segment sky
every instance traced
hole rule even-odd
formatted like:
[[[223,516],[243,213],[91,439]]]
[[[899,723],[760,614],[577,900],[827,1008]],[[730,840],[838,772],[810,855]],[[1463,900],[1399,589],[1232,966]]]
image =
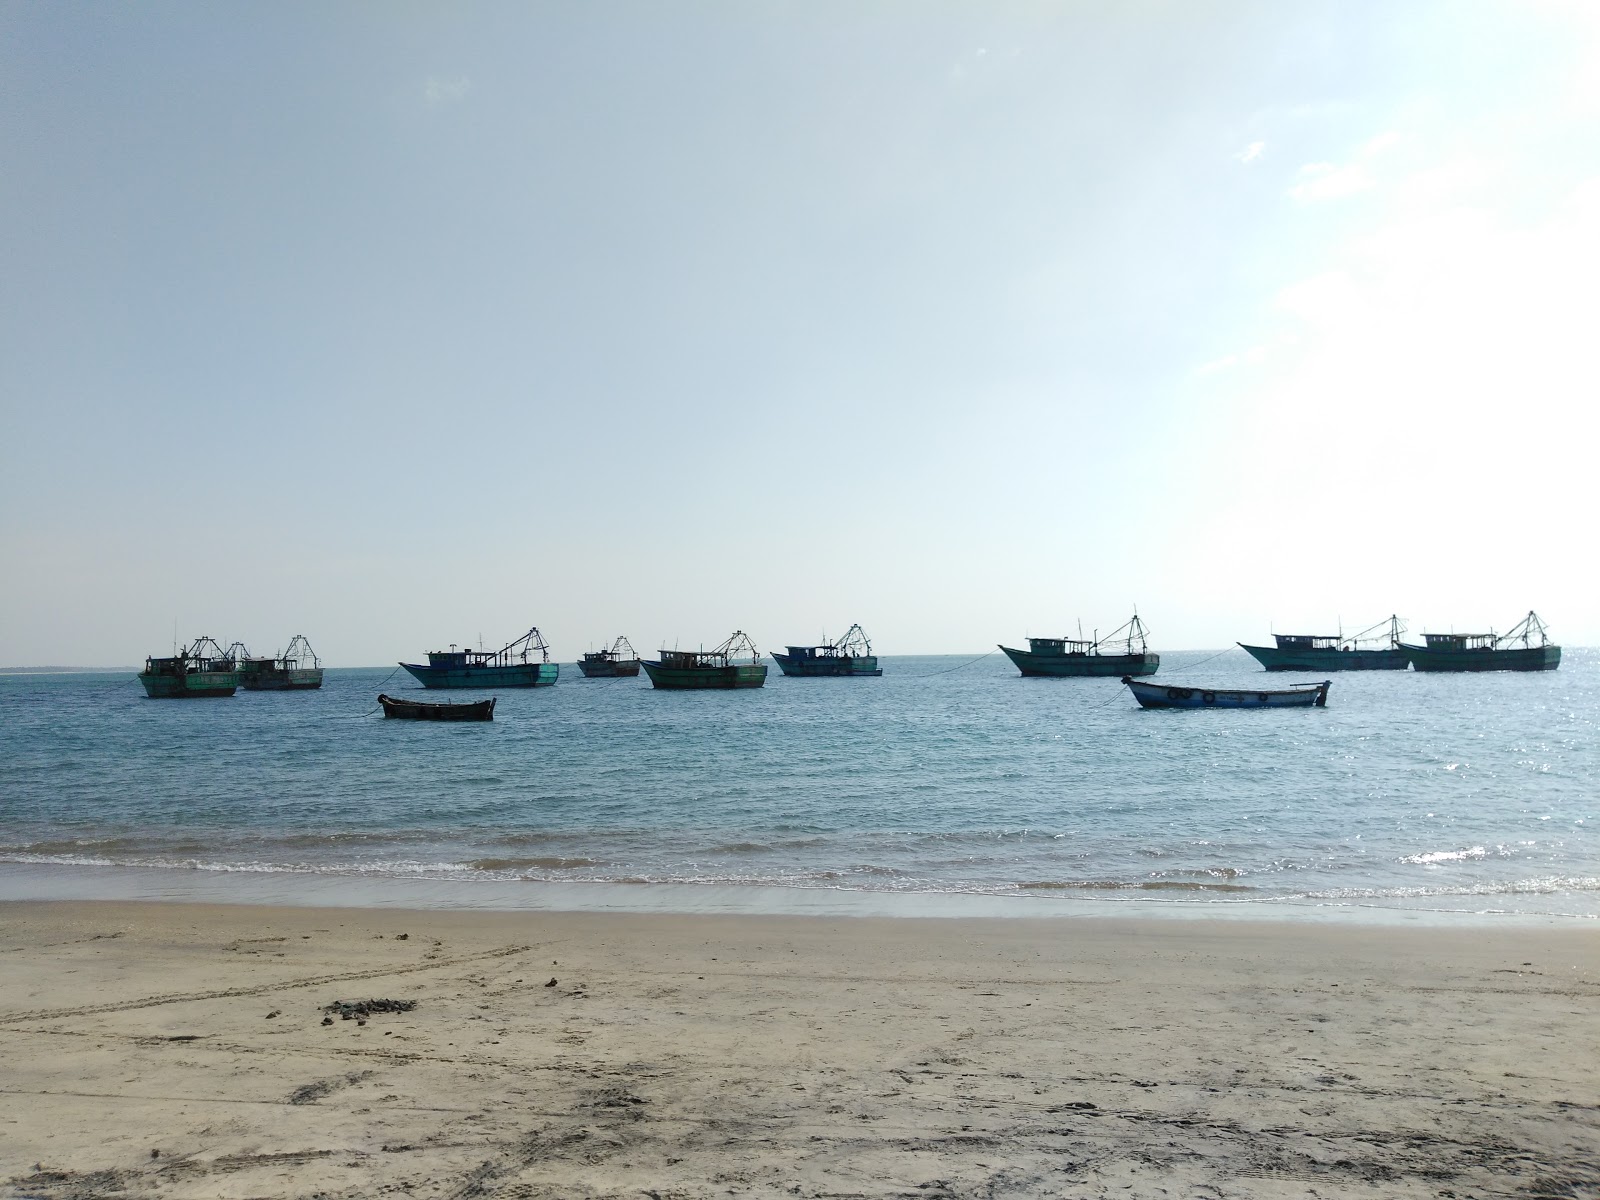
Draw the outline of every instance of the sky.
[[[1415,631],[1507,629],[1533,607],[1563,645],[1600,644],[1595,558],[1595,319],[1600,310],[1600,4],[1553,2],[793,2],[96,4],[8,0],[0,25],[0,665],[125,665],[203,634],[269,654],[304,632],[328,665],[382,665],[454,643],[499,647],[537,624],[562,660],[626,634],[638,648],[713,646],[741,628],[765,651],[865,627],[879,653],[980,653],[1002,640],[1117,627],[1137,609],[1157,649],[1212,648],[1281,632],[1352,631],[1399,613]]]

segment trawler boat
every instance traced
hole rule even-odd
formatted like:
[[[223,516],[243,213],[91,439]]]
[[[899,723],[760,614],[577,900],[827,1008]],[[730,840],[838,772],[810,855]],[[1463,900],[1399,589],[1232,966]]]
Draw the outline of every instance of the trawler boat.
[[[659,660],[643,660],[642,665],[654,688],[672,690],[761,688],[768,671],[753,643],[742,631],[735,631],[724,643],[710,651],[661,650]]]
[[[619,636],[608,649],[586,652],[578,662],[579,669],[585,677],[636,677],[641,669],[639,656],[625,636]]]
[[[1136,614],[1124,625],[1103,639],[1029,638],[1029,650],[1025,651],[1002,645],[998,646],[1018,668],[1023,676],[1067,677],[1072,676],[1140,676],[1154,674],[1159,669],[1160,657],[1147,649],[1147,631]]]
[[[297,634],[283,653],[275,658],[252,657],[246,654],[239,661],[239,684],[247,690],[305,690],[321,688],[323,680],[323,670],[318,659],[306,638]]]
[[[209,637],[201,637],[171,656],[147,658],[146,668],[138,677],[149,698],[192,698],[233,696],[239,683],[239,676],[234,659]]]
[[[1267,647],[1236,643],[1270,671],[1312,672],[1348,670],[1405,670],[1410,662],[1400,646],[1400,635],[1406,630],[1405,622],[1392,615],[1389,619],[1351,636],[1295,634],[1274,635],[1276,647]],[[1372,637],[1378,630],[1386,632]]]
[[[549,686],[557,683],[559,665],[549,661],[548,646],[536,626],[521,638],[494,652],[458,650],[453,643],[449,650],[429,652],[427,665],[404,663],[399,664],[428,689],[515,688]]]
[[[1531,609],[1526,617],[1505,635],[1488,634],[1424,634],[1425,646],[1405,644],[1400,647],[1416,670],[1431,672],[1530,671],[1556,670],[1560,665],[1561,647],[1549,643],[1546,628]]]
[[[877,677],[883,674],[873,653],[870,642],[859,624],[853,624],[844,636],[833,642],[815,646],[787,646],[788,654],[771,654],[785,676],[838,676]]]

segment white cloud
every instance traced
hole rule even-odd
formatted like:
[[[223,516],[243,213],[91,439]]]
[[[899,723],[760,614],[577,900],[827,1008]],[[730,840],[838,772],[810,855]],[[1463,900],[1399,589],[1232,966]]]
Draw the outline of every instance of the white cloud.
[[[1263,155],[1266,145],[1265,141],[1257,141],[1250,144],[1233,156],[1235,160],[1243,164],[1248,164],[1256,161]]]
[[[1288,190],[1288,195],[1297,201],[1312,202],[1342,198],[1368,189],[1373,186],[1373,179],[1362,164],[1353,164],[1341,167],[1325,162],[1302,165],[1298,173],[1300,181]]]
[[[470,87],[470,81],[464,77],[453,79],[443,79],[436,77],[429,77],[425,82],[424,95],[427,103],[434,105],[459,102],[464,98]]]
[[[1207,375],[1241,366],[1251,366],[1258,365],[1266,360],[1267,348],[1263,345],[1256,345],[1242,352],[1229,354],[1215,360],[1202,364],[1194,369],[1194,375]]]

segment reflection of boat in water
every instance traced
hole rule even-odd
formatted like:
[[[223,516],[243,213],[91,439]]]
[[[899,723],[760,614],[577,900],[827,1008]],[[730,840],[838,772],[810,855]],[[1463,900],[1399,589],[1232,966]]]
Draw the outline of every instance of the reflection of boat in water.
[[[874,677],[883,675],[872,652],[870,641],[858,624],[853,624],[844,636],[833,642],[815,646],[787,646],[787,654],[771,654],[784,674],[790,676],[847,676]]]
[[[1560,665],[1561,647],[1549,643],[1546,628],[1534,612],[1530,611],[1521,622],[1505,635],[1485,634],[1424,634],[1426,646],[1402,645],[1401,649],[1417,671],[1438,672],[1512,671],[1535,671],[1556,670]]]
[[[1147,632],[1136,614],[1129,622],[1103,639],[1029,638],[1029,651],[999,646],[1024,676],[1056,677],[1146,675],[1155,673],[1159,669],[1160,656],[1147,650]],[[1121,653],[1115,652],[1120,643]]]
[[[625,636],[619,636],[610,648],[599,651],[585,652],[577,664],[584,677],[635,677],[639,674],[640,662],[639,656]]]
[[[741,631],[736,631],[724,643],[710,651],[661,650],[659,661],[643,660],[642,665],[656,689],[738,689],[763,687],[768,669],[751,640]],[[748,661],[736,661],[736,655],[742,658],[748,655]]]
[[[1389,619],[1352,636],[1287,634],[1275,635],[1276,647],[1267,647],[1237,643],[1261,663],[1267,671],[1405,670],[1408,665],[1407,655],[1400,647],[1399,637],[1406,625],[1395,615]],[[1386,628],[1387,632],[1379,637],[1369,637],[1374,631]]]
[[[137,676],[150,698],[197,698],[234,696],[239,679],[235,661],[210,637],[201,637],[171,656],[147,658],[146,669]]]
[[[454,645],[446,652],[429,652],[427,665],[404,663],[399,664],[427,688],[512,688],[550,686],[558,680],[559,665],[549,661],[548,646],[536,626],[521,638],[494,652],[457,649]]]
[[[239,664],[239,682],[246,690],[305,690],[321,688],[323,680],[323,672],[318,659],[304,635],[295,635],[287,649],[276,658],[242,657]]]
[[[382,694],[377,697],[386,718],[444,721],[492,721],[496,699],[492,698],[482,701],[460,703],[412,701],[392,698]]]
[[[1125,676],[1122,680],[1143,708],[1257,708],[1325,706],[1331,681],[1295,685],[1289,689],[1267,690],[1212,689],[1141,682]]]

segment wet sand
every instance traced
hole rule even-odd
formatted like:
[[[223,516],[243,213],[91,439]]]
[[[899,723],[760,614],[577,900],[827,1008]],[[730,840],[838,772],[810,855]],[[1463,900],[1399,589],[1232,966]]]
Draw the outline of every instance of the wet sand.
[[[0,903],[0,1194],[16,1197],[711,1197],[1534,1197],[1600,1197],[1600,931],[1587,928],[1405,927],[1106,919],[910,919],[376,911],[99,902]],[[347,1020],[324,1006],[372,998],[416,1003]]]

